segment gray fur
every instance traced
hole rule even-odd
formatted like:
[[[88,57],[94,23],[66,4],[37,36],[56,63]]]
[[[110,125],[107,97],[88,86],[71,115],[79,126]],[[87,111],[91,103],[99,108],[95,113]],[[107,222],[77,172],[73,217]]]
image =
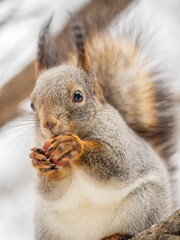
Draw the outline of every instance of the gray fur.
[[[167,115],[171,122],[171,113],[164,103],[168,101],[162,93],[160,85],[156,84],[155,88],[155,108],[159,117],[159,125],[155,126],[153,120],[151,128],[142,128],[141,121],[143,110],[138,116],[138,107],[135,103],[139,96],[138,86],[142,91],[145,84],[137,81],[148,72],[146,81],[150,82],[159,76],[154,71],[159,64],[152,63],[151,47],[144,42],[140,26],[127,17],[127,19],[123,16],[119,28],[119,36],[123,41],[123,36],[131,39],[131,44],[119,42],[119,46],[114,48],[114,42],[109,41],[113,34],[108,32],[102,33],[99,40],[95,39],[95,44],[89,43],[91,47],[89,54],[92,61],[90,71],[84,71],[77,67],[77,61],[73,59],[69,61],[72,65],[63,65],[49,69],[40,75],[32,95],[32,101],[35,107],[35,113],[38,117],[41,130],[37,135],[37,140],[41,145],[52,135],[58,135],[67,131],[74,133],[83,141],[95,141],[99,147],[92,149],[85,146],[81,165],[75,168],[70,164],[58,170],[60,176],[63,171],[67,171],[62,179],[49,179],[45,176],[39,174],[37,180],[37,190],[38,198],[36,206],[35,223],[35,239],[56,240],[99,240],[104,237],[118,232],[122,232],[132,235],[136,234],[167,217],[171,212],[172,203],[169,176],[165,163],[154,145],[148,142],[148,138],[155,142],[160,135],[160,145],[165,145],[164,156],[168,158],[166,149],[170,142],[171,138],[169,129],[173,126],[167,120]],[[78,105],[72,103],[73,91],[78,89],[83,92],[84,102]],[[82,202],[63,209],[62,203],[74,201],[82,194]],[[49,129],[45,132],[43,126],[57,121],[57,125],[53,129]],[[149,96],[145,94],[137,103],[145,102]],[[68,197],[73,188],[75,192],[74,198],[70,199]],[[91,229],[91,220],[97,221],[95,227]],[[85,53],[85,43],[83,38],[83,50]],[[133,59],[131,54],[135,49],[135,56]],[[149,38],[147,34],[146,38],[149,44]],[[143,55],[136,51],[140,49]],[[87,185],[90,189],[82,188]],[[119,198],[116,202],[116,193]],[[154,88],[150,86],[149,91]],[[108,34],[108,38],[103,39]],[[155,130],[154,135],[151,130]],[[91,197],[91,188],[93,189]]]
[[[154,178],[134,189],[119,203],[121,207],[124,205],[123,209],[125,215],[128,214],[127,219],[121,219],[123,214],[122,210],[118,212],[119,204],[115,204],[116,211],[115,218],[118,217],[120,222],[118,230],[132,235],[142,231],[169,215],[171,211],[171,199],[168,173],[162,161],[150,146],[141,138],[132,131],[116,110],[107,103],[103,103],[99,100],[98,96],[92,87],[92,78],[89,85],[88,77],[83,71],[73,66],[67,66],[63,65],[49,70],[41,75],[36,85],[32,95],[32,100],[34,104],[40,120],[45,116],[53,115],[61,121],[61,126],[55,134],[60,134],[69,122],[74,123],[70,125],[68,130],[76,134],[83,140],[92,140],[101,143],[101,149],[97,150],[85,149],[83,157],[83,164],[79,170],[84,178],[99,188],[123,190],[132,184],[138,182],[140,178],[148,176],[156,176]],[[73,168],[69,168],[68,177],[63,179],[63,181],[51,181],[39,175],[38,186],[38,192],[41,196],[42,202],[41,208],[38,208],[36,215],[36,239],[51,239],[55,240],[62,239],[67,239],[67,237],[58,235],[60,233],[52,231],[48,224],[50,213],[45,203],[50,200],[49,204],[53,204],[53,201],[63,198],[67,193],[74,181]],[[73,106],[70,92],[73,85],[77,85],[83,89],[86,102],[84,106],[79,107]],[[103,235],[98,235],[97,240],[99,236],[103,237],[109,233],[113,234],[105,229]],[[86,234],[83,239],[91,239]],[[94,89],[96,80],[94,77]],[[123,220],[123,226],[120,225]]]

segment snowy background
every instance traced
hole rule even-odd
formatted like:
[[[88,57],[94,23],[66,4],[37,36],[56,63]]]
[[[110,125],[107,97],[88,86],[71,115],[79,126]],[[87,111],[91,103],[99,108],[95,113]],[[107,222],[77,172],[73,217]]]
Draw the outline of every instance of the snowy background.
[[[33,121],[31,115],[26,114],[23,118],[16,119],[5,125],[0,131],[0,225],[0,239],[7,240],[33,240],[33,197],[32,170],[29,158],[29,150],[33,146]],[[85,3],[89,0],[85,0],[22,0],[0,0],[0,87],[13,76],[24,68],[29,63],[34,59],[36,53],[37,37],[40,27],[46,18],[53,13],[55,14],[54,23],[54,30],[62,28],[67,18],[67,12],[76,10]],[[158,17],[161,21],[166,30],[163,37],[165,41],[168,39],[169,44],[166,49],[171,55],[174,60],[174,66],[179,65],[180,59],[180,0],[170,0],[142,0],[140,11],[145,15],[150,9],[153,13],[152,18]],[[172,81],[172,87],[175,95],[180,99],[180,80]],[[20,107],[31,112],[28,98]],[[177,161],[180,157],[179,152],[174,158]]]

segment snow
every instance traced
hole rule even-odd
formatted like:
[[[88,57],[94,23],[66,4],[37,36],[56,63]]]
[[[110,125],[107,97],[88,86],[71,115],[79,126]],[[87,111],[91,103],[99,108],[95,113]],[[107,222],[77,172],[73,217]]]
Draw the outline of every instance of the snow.
[[[33,139],[33,119],[27,114],[26,119],[18,118],[5,125],[0,131],[0,151],[1,155],[0,160],[0,239],[9,240],[33,240],[33,196],[32,169],[29,157],[30,148],[34,146]],[[6,24],[1,26],[0,31],[0,87],[31,61],[35,58],[36,49],[37,35],[41,25],[48,16],[53,12],[55,13],[54,22],[54,31],[58,30],[62,28],[68,16],[67,12],[71,10],[75,11],[83,4],[90,0],[60,0],[37,0],[8,0],[4,1],[0,1],[0,23],[10,14],[14,16]],[[176,64],[179,64],[180,56],[180,48],[179,44],[180,36],[179,24],[180,20],[180,4],[179,0],[169,1],[171,0],[161,0],[157,1],[153,0],[145,0],[141,3],[145,15],[150,8],[156,16],[164,19],[168,34],[166,36],[169,41],[168,50],[171,54],[172,58],[178,60],[173,62],[173,64],[177,70]],[[180,97],[180,82],[177,80],[172,83],[172,87],[176,95]],[[29,106],[31,101],[27,100],[20,106],[28,112],[32,112]],[[178,153],[174,157],[176,162],[180,157],[180,154]],[[30,121],[32,125],[26,125]]]

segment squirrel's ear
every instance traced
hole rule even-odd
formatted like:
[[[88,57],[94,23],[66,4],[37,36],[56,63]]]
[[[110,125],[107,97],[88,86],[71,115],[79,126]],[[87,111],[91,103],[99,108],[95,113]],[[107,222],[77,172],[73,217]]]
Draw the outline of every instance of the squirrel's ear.
[[[85,30],[82,25],[81,21],[75,16],[72,16],[72,20],[74,33],[76,48],[77,48],[78,60],[78,67],[79,67],[87,72],[90,68],[90,63],[86,46],[86,41]]]
[[[35,63],[36,78],[38,78],[39,74],[45,70],[46,70],[56,65],[58,61],[57,62],[58,57],[58,53],[55,51],[53,51],[53,40],[50,33],[50,27],[52,20],[52,15],[42,28],[39,35],[38,48],[38,52],[37,57]]]

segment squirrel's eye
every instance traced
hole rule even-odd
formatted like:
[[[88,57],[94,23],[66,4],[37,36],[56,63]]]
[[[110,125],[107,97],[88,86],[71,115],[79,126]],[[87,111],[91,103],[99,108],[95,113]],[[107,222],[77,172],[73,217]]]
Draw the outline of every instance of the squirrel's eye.
[[[34,111],[35,109],[33,103],[31,101],[31,105],[30,105],[32,110]]]
[[[77,90],[74,94],[73,100],[76,102],[81,102],[83,100],[83,96],[80,90]]]

